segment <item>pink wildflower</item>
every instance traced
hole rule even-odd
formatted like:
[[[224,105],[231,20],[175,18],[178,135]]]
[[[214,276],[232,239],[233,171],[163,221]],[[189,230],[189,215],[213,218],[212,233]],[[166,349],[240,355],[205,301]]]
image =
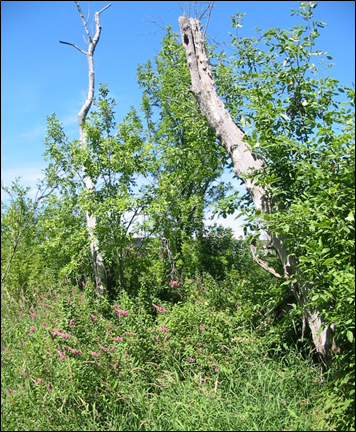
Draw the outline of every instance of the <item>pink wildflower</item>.
[[[57,333],[58,335],[67,340],[70,336],[70,334],[66,333]]]
[[[26,345],[26,343],[22,337],[22,341],[23,345]]]
[[[99,356],[99,353],[95,352],[92,352],[92,356],[97,357]]]
[[[94,323],[97,321],[97,317],[96,319],[92,314],[89,313],[90,318],[93,324]]]
[[[37,378],[37,382],[40,383],[42,382],[42,379],[41,378]]]
[[[55,351],[58,353],[61,360],[64,361],[66,358],[61,351],[60,351],[56,349]]]
[[[119,317],[120,315],[125,316],[128,314],[128,311],[117,309],[115,309],[115,314]]]
[[[200,326],[199,329],[200,331],[204,331],[205,329],[205,327],[204,326]]]
[[[40,295],[40,299],[43,300],[45,300],[45,297],[42,295]]]
[[[4,351],[7,352],[8,352],[8,350],[6,346],[3,346]]]
[[[164,307],[158,306],[156,304],[152,303],[152,306],[160,313],[162,313],[166,311]]]
[[[115,348],[113,344],[109,345],[111,346],[111,350],[114,351],[115,351]]]
[[[215,368],[215,372],[219,372],[219,369],[217,368]]]
[[[49,325],[47,323],[43,323],[43,326],[46,327]]]
[[[74,318],[70,320],[69,325],[71,327],[75,326],[74,325],[75,318],[74,320]]]
[[[131,356],[126,353],[124,355],[129,359],[131,359]]]
[[[68,302],[70,305],[71,301],[71,296],[69,293],[68,298]]]
[[[53,300],[55,297],[50,291],[49,293],[50,296]]]
[[[30,311],[29,310],[29,315],[30,313],[31,317],[36,318],[36,315]]]
[[[84,288],[86,285],[84,281],[82,281],[82,287]]]
[[[186,359],[190,362],[195,362],[195,359],[191,357],[189,357]]]
[[[126,335],[134,335],[134,332],[125,332]]]
[[[49,393],[51,390],[49,385],[47,385],[46,388]]]
[[[113,368],[116,369],[118,365],[118,363],[114,363],[116,364],[113,364]]]
[[[119,336],[118,336],[112,340],[116,341],[114,342],[119,342],[123,341],[123,338]]]
[[[103,346],[99,343],[98,344],[99,348],[104,351],[107,352],[108,352],[108,349]]]
[[[31,326],[29,330],[29,331],[34,332],[35,331],[35,327],[33,326]]]
[[[166,327],[161,323],[161,327],[160,331],[163,332],[168,333],[169,329]]]
[[[81,353],[81,352],[73,348],[69,347],[68,346],[67,351],[71,351],[73,355],[80,355]]]
[[[73,286],[72,291],[75,295],[76,294],[76,290]]]
[[[169,283],[169,285],[173,287],[177,287],[178,285],[178,281],[171,280]]]

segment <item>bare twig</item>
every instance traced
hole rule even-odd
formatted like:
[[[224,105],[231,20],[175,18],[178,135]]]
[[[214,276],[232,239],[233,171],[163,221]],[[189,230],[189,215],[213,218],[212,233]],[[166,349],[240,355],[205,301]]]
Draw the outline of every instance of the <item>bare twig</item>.
[[[80,51],[82,53],[86,55],[88,54],[86,53],[88,52],[84,51],[77,46],[73,43],[71,43],[63,41],[59,41],[60,43],[70,45],[74,47]]]
[[[84,17],[83,13],[79,4],[79,2],[75,1],[75,3],[77,7],[83,23],[83,25],[87,34],[88,38],[88,42],[91,43],[92,41],[90,33],[87,26],[87,23]]]
[[[209,22],[213,6],[214,6],[214,1],[213,1],[209,2],[208,10],[209,9],[206,23],[205,28],[203,34],[204,38],[205,37]]]

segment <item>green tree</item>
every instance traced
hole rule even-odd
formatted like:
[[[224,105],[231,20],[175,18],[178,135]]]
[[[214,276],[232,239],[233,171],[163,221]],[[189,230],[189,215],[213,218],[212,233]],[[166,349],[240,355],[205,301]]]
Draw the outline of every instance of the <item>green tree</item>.
[[[198,110],[195,99],[190,89],[190,79],[185,60],[184,51],[176,35],[169,27],[162,43],[162,48],[156,57],[154,67],[150,61],[138,67],[138,81],[143,90],[142,108],[147,124],[147,145],[151,145],[152,169],[150,175],[151,185],[146,189],[152,203],[146,209],[149,230],[162,238],[162,250],[169,260],[170,279],[180,279],[183,271],[194,273],[199,265],[197,242],[192,239],[202,237],[204,230],[204,218],[207,208],[223,196],[227,188],[219,179],[227,165],[227,156],[218,144],[215,135],[206,120]]]
[[[47,169],[47,175],[52,175],[53,170],[58,169],[57,176],[52,180],[59,185],[60,192],[66,197],[65,201],[79,217],[83,218],[86,213],[95,214],[96,218],[95,235],[101,245],[101,250],[111,281],[115,280],[115,286],[124,286],[124,271],[127,248],[132,240],[134,225],[145,204],[137,186],[137,177],[145,175],[147,168],[147,157],[143,139],[141,122],[134,110],[129,113],[122,123],[116,126],[114,118],[114,111],[115,101],[110,97],[106,85],[101,85],[99,89],[99,98],[93,102],[95,110],[89,115],[84,126],[88,144],[84,148],[78,140],[69,141],[64,132],[59,122],[54,115],[48,118],[48,131],[45,141],[47,148],[45,153],[46,157],[50,162]],[[89,175],[95,188],[87,190],[84,178]]]

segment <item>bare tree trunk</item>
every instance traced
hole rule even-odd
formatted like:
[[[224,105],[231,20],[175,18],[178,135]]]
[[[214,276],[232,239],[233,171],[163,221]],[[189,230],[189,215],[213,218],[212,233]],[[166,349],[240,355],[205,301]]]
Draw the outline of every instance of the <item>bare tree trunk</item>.
[[[80,136],[80,143],[83,148],[87,147],[87,139],[86,132],[84,128],[84,124],[88,113],[90,109],[94,95],[95,74],[93,57],[95,49],[100,37],[101,30],[101,26],[99,18],[100,13],[107,9],[111,4],[108,5],[100,11],[95,13],[94,17],[96,29],[93,38],[91,36],[87,26],[87,22],[85,19],[81,9],[79,3],[75,1],[87,35],[88,43],[88,48],[86,52],[82,50],[74,44],[61,41],[59,42],[73,46],[87,56],[88,61],[89,81],[87,95],[87,97],[78,115],[78,119]],[[102,293],[105,291],[107,284],[107,280],[105,266],[102,254],[99,247],[99,243],[95,233],[96,224],[97,224],[95,215],[87,211],[86,213],[87,227],[90,238],[90,248],[95,276],[95,283],[97,292]],[[90,176],[85,174],[85,168],[83,168],[85,186],[89,193],[94,192],[95,186]]]
[[[236,125],[215,90],[214,81],[206,52],[204,38],[199,20],[184,16],[179,17],[179,23],[183,45],[185,49],[192,82],[192,90],[203,114],[214,131],[216,136],[231,157],[235,175],[244,181],[246,188],[253,200],[255,208],[265,213],[271,212],[271,204],[264,189],[260,186],[255,184],[253,177],[250,177],[253,172],[262,168],[264,164],[263,159],[252,152],[247,143],[243,141],[244,134]],[[329,363],[330,355],[332,330],[325,326],[316,312],[307,309],[306,316],[316,349],[325,363]],[[284,270],[284,278],[288,279],[297,273],[297,267],[295,261],[287,254],[285,242],[281,236],[271,235],[272,244],[279,256]],[[308,288],[302,288],[291,284],[291,291],[303,306],[308,298]],[[264,262],[256,257],[254,247],[251,248],[255,260],[266,270],[278,277],[282,277]]]

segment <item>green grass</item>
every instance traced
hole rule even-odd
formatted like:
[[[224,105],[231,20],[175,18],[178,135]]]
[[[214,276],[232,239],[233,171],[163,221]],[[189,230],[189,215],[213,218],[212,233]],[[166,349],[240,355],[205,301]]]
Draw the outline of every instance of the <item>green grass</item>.
[[[326,391],[324,379],[319,369],[293,348],[275,349],[277,341],[269,336],[261,336],[244,325],[243,311],[218,310],[206,295],[201,303],[193,295],[180,304],[160,303],[166,310],[160,314],[149,302],[145,305],[123,293],[112,304],[107,300],[94,298],[88,285],[85,293],[69,286],[39,287],[33,291],[30,299],[4,290],[2,296],[1,430],[102,430],[201,431],[335,430],[324,410]],[[114,311],[128,311],[126,316]],[[62,361],[59,352],[66,357]],[[81,353],[71,352],[68,347]]]

